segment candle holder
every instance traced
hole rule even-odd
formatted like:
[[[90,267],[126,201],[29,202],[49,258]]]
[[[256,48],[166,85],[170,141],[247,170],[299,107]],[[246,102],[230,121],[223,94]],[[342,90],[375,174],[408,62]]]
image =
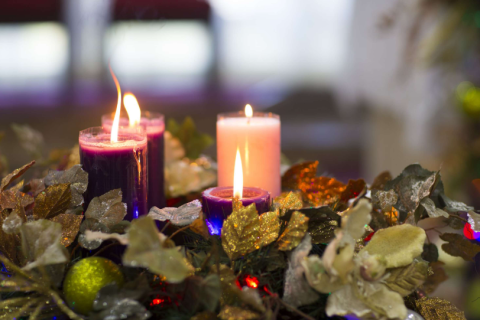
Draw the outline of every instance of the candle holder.
[[[206,223],[211,235],[220,235],[224,220],[232,213],[233,193],[233,187],[216,187],[205,190],[202,194],[202,202]],[[270,205],[270,192],[258,188],[244,187],[243,190],[243,196],[240,200],[244,207],[254,203],[259,214],[269,211]]]
[[[85,208],[87,208],[91,200],[95,197],[100,196],[113,189],[121,188],[122,192],[122,201],[127,204],[127,212],[126,219],[131,220],[147,213],[147,137],[145,132],[141,127],[133,128],[127,128],[119,127],[118,142],[110,142],[110,133],[106,133],[104,127],[94,127],[79,132],[79,137],[80,159],[83,169],[88,173],[88,186],[85,196]]]
[[[280,153],[280,129],[281,125],[279,116],[272,113],[268,113],[254,112],[251,117],[247,117],[244,112],[218,114],[217,120],[217,150],[218,172],[218,186],[228,186],[232,184],[235,161],[236,150],[239,149],[242,161],[244,185],[260,188],[269,191],[273,198],[281,194]]]
[[[164,169],[164,135],[165,127],[163,114],[148,111],[142,113],[142,117],[140,121],[140,125],[146,131],[148,148],[147,167],[148,165],[148,208],[155,206],[161,208],[165,207],[166,203],[165,194]],[[112,125],[115,113],[102,115],[102,125],[107,132],[110,132]],[[122,117],[120,120],[120,126],[128,126],[129,122],[128,118]]]

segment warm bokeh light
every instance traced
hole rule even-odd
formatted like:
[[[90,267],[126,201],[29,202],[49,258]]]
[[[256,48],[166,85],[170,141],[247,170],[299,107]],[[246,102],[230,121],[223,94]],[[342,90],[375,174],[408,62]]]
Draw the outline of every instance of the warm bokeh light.
[[[242,164],[239,149],[237,148],[236,158],[235,163],[234,172],[234,176],[233,189],[234,197],[236,197],[240,199],[243,197],[243,175]]]
[[[118,96],[117,101],[117,105],[113,123],[112,126],[111,133],[111,137],[110,141],[113,143],[118,141],[118,136],[119,124],[121,108],[121,97],[122,97],[121,93],[121,89],[118,81],[110,65],[109,66],[110,72],[115,83],[117,90]]]
[[[123,102],[127,112],[129,119],[129,127],[133,127],[140,124],[141,116],[141,110],[137,100],[135,96],[131,93],[126,93],[123,98]]]
[[[247,275],[247,277],[245,279],[245,283],[246,283],[248,287],[255,289],[258,287],[259,282],[258,278]]]
[[[250,104],[247,104],[245,107],[245,113],[246,117],[251,118],[253,115],[253,110]]]

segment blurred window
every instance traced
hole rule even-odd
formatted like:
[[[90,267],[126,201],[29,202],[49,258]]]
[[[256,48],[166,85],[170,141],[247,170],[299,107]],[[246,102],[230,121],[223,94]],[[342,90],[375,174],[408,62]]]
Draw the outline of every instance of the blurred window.
[[[149,22],[116,22],[110,28],[106,37],[106,44],[105,57],[107,64],[111,59],[111,64],[123,84],[131,87],[154,88],[160,91],[194,89],[204,85],[212,60],[212,39],[206,23],[199,21],[183,20],[181,21]]]

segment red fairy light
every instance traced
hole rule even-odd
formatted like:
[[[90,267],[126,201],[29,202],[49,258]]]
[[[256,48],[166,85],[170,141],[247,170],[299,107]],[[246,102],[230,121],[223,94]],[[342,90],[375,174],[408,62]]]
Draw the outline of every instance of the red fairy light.
[[[257,288],[259,283],[259,280],[255,277],[253,277],[249,275],[245,278],[245,283],[246,283],[248,287],[253,288]]]
[[[165,300],[163,299],[155,298],[157,299],[153,299],[151,304],[149,305],[151,306],[155,305],[159,305],[165,302]]]
[[[366,242],[370,241],[373,236],[375,232],[371,232],[366,238],[364,238],[365,243]]]
[[[463,230],[464,234],[465,237],[470,240],[479,240],[480,238],[480,232],[475,232],[471,227],[470,223],[466,223]]]

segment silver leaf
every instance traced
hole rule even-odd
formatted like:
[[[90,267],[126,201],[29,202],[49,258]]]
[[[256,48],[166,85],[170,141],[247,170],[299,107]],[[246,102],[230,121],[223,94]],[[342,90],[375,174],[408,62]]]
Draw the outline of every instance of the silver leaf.
[[[190,224],[195,220],[199,218],[202,210],[202,205],[199,200],[195,200],[177,208],[168,207],[161,209],[156,207],[152,207],[148,215],[150,217],[155,220],[164,221],[170,220],[173,225],[178,226],[186,226]]]
[[[66,171],[62,171],[50,170],[48,174],[44,179],[45,186],[48,186],[58,184],[69,183],[70,185],[72,197],[71,204],[72,207],[78,206],[84,203],[83,194],[87,189],[88,181],[88,173],[83,170],[80,164],[74,166]]]
[[[433,218],[438,217],[443,217],[448,218],[449,214],[443,210],[439,208],[437,208],[433,200],[427,197],[427,198],[422,199],[422,200],[420,204],[424,207],[427,212],[428,216]]]

